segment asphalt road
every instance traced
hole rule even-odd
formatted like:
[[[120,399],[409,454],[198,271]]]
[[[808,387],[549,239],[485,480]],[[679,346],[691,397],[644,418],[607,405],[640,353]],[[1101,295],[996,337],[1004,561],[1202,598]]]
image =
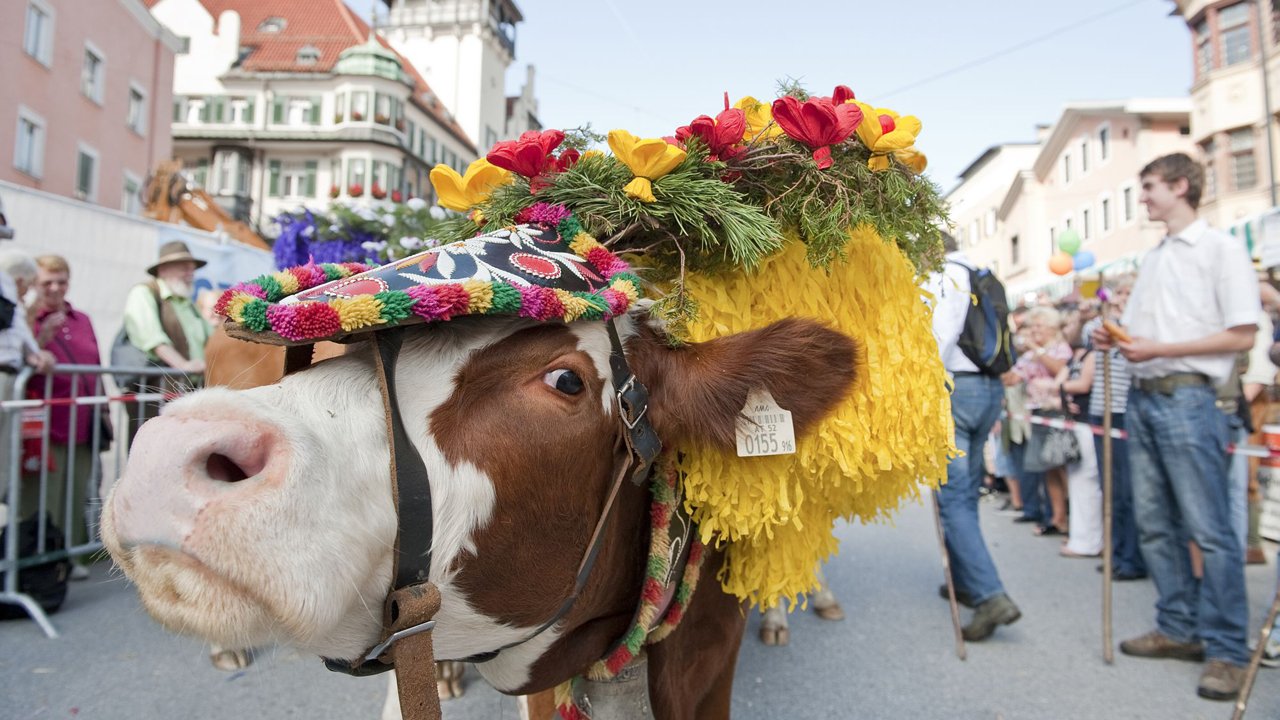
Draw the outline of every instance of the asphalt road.
[[[841,526],[842,551],[827,573],[849,616],[844,622],[826,623],[811,613],[793,614],[790,646],[766,648],[757,641],[758,616],[753,615],[739,659],[734,700],[734,718],[918,718],[1044,720],[1081,718],[1174,720],[1231,717],[1232,704],[1203,701],[1195,695],[1199,664],[1133,659],[1116,652],[1113,666],[1103,663],[1101,643],[1101,581],[1094,561],[1060,559],[1056,540],[1036,537],[983,503],[983,525],[1008,590],[1025,616],[983,644],[970,644],[967,662],[956,659],[947,605],[936,594],[941,574],[929,506],[907,506],[892,525]],[[168,635],[143,613],[130,586],[100,563],[89,581],[74,584],[68,602],[53,619],[62,637],[50,641],[29,621],[0,622],[0,719],[83,718],[109,720],[214,720],[266,718],[378,718],[386,682],[377,678],[359,679],[327,673],[317,659],[284,648],[264,651],[249,670],[231,675],[212,669],[200,642]],[[1116,641],[1151,629],[1155,589],[1149,581],[1116,583],[1114,598]],[[464,698],[444,704],[445,719],[518,718],[514,701],[490,690],[473,672]],[[1261,670],[1247,718],[1280,719],[1280,670]],[[1268,608],[1275,585],[1274,545],[1268,546],[1271,565],[1249,567],[1247,577],[1254,626]]]

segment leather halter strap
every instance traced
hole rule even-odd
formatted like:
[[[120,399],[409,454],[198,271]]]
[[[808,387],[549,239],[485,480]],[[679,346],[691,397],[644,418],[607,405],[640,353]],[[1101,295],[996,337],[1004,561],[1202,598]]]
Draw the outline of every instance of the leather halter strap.
[[[394,584],[384,606],[384,639],[356,661],[325,659],[327,669],[357,676],[378,674],[399,665],[398,682],[402,713],[405,720],[438,720],[440,716],[431,633],[440,603],[439,591],[429,580],[433,527],[430,487],[425,465],[405,430],[395,389],[395,366],[403,341],[403,328],[373,333],[375,357],[391,449],[391,480],[398,521],[393,570]],[[606,502],[576,574],[574,589],[552,616],[525,638],[464,660],[478,663],[490,660],[503,650],[527,642],[558,622],[569,612],[585,586],[600,551],[611,512],[623,480],[629,477],[636,485],[645,481],[662,446],[647,418],[648,390],[632,373],[626,361],[620,337],[612,320],[606,324],[611,344],[610,363],[619,418],[619,437],[622,448]],[[301,364],[296,354],[286,354],[286,364],[295,368]]]

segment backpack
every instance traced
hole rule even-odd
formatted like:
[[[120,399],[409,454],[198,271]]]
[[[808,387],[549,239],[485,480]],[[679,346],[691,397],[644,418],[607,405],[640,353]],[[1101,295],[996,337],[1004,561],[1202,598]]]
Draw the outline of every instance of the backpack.
[[[970,293],[977,301],[970,303],[958,342],[958,346],[966,357],[976,365],[980,372],[993,376],[999,376],[1011,369],[1016,359],[1008,320],[1009,308],[1004,286],[988,268],[974,269],[955,261],[949,261],[966,269],[969,273]]]
[[[28,595],[47,613],[53,614],[62,606],[67,593],[67,583],[70,571],[70,562],[64,557],[25,567],[18,572],[18,591]],[[35,516],[17,523],[19,557],[29,557],[37,554],[39,528]],[[58,553],[66,547],[64,535],[54,523],[51,515],[47,513],[43,519],[45,532],[46,553]],[[0,620],[27,618],[27,614],[21,605],[0,603]],[[12,521],[0,534],[0,547],[4,546],[7,533],[16,528]],[[0,587],[4,583],[6,573],[0,572]]]

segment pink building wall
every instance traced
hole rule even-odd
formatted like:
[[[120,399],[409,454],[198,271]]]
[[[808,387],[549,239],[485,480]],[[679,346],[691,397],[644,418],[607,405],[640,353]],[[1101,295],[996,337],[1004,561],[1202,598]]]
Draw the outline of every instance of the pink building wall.
[[[5,79],[0,82],[0,179],[64,196],[75,197],[78,149],[81,142],[98,152],[96,204],[120,210],[126,171],[142,181],[158,162],[171,157],[171,123],[174,57],[178,39],[153,20],[138,0],[42,0],[38,4],[53,9],[52,58],[49,67],[25,53],[23,43],[29,0],[0,1],[0,64]],[[20,105],[45,121],[42,173],[38,179],[14,167]],[[105,67],[102,105],[81,93],[81,76],[87,41],[104,55]],[[131,83],[142,89],[146,98],[146,121],[142,137],[126,124]]]

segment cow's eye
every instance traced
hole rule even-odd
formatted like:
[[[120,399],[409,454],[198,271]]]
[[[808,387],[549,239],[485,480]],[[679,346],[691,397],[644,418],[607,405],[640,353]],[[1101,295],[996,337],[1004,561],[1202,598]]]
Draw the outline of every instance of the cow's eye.
[[[584,388],[584,384],[582,380],[574,371],[567,369],[556,369],[545,374],[543,379],[546,384],[567,395],[575,395],[581,392]]]

